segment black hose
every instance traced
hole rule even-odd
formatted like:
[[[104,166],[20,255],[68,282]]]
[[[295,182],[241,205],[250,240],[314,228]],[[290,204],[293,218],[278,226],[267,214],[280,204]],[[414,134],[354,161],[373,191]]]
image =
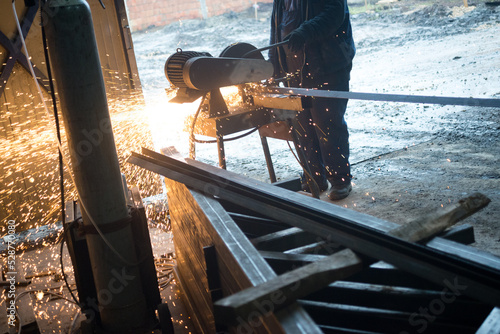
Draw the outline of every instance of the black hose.
[[[63,255],[63,247],[66,240],[68,230],[77,222],[73,220],[73,222],[69,224],[70,226],[63,230],[63,236],[60,247],[60,264],[62,276],[66,286],[72,297],[75,303],[81,307],[80,303],[78,299],[73,293],[67,280],[67,278],[64,270]]]
[[[234,137],[228,138],[224,138],[225,143],[226,142],[235,140],[240,139],[251,134],[259,129],[259,127],[256,127],[251,130],[245,133]],[[194,141],[198,143],[217,143],[217,140],[201,140],[194,138]]]
[[[254,53],[263,51],[278,47],[288,43],[288,41],[283,41],[278,43],[272,44],[268,46],[252,50],[244,54],[241,58],[246,58],[250,55]]]
[[[41,1],[40,4],[41,28],[44,53],[45,60],[48,76],[50,90],[51,100],[52,100],[54,116],[56,127],[58,141],[61,142],[61,135],[60,124],[58,114],[57,102],[55,94],[55,91],[50,63],[49,58],[45,28],[45,22],[43,22],[43,5],[45,5],[45,1]],[[64,222],[65,218],[65,205],[64,182],[64,166],[62,152],[58,149],[59,155],[59,176],[60,180],[59,184],[61,196],[60,195],[61,201],[60,200],[61,210],[61,220],[63,224],[63,229],[65,226]]]

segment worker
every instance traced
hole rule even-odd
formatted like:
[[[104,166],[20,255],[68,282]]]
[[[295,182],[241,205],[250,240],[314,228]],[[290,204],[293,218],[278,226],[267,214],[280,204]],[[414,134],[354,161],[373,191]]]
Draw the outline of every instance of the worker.
[[[271,44],[288,41],[284,46],[270,50],[269,59],[274,65],[274,78],[286,78],[285,83],[290,87],[309,88],[339,91],[348,91],[352,60],[355,54],[355,46],[353,40],[349,12],[346,0],[274,0],[271,22]],[[348,196],[352,189],[349,156],[348,128],[344,116],[347,105],[347,99],[313,98],[311,107],[299,112],[292,124],[297,137],[295,144],[302,152],[306,160],[300,162],[308,166],[312,177],[321,191],[326,191],[329,187],[328,196],[330,200],[339,200]],[[303,177],[303,190],[309,191],[307,185],[308,177],[306,173]]]

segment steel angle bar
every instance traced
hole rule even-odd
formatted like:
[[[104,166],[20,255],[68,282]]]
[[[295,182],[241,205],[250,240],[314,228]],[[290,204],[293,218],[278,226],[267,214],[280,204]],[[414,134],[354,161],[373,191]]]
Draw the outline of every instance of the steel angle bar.
[[[418,244],[408,242],[396,237],[388,235],[387,222],[372,216],[350,210],[306,196],[251,179],[192,160],[181,161],[143,148],[143,153],[150,156],[133,153],[128,161],[137,165],[183,183],[190,187],[211,195],[219,197],[231,202],[247,206],[258,212],[264,213],[270,217],[290,224],[332,241],[339,243],[361,254],[387,262],[401,269],[443,286],[445,290],[458,295],[465,294],[491,305],[500,305],[500,265],[491,266],[486,263],[479,263]]]
[[[448,105],[474,106],[485,107],[500,107],[500,99],[488,98],[475,98],[453,97],[430,96],[416,95],[390,94],[370,93],[335,91],[309,89],[301,88],[291,88],[269,87],[267,92],[289,95],[329,98],[335,98],[361,100],[381,101],[392,102],[414,103]]]
[[[496,307],[497,308],[494,308],[486,319],[476,333],[477,334],[493,334],[498,333],[498,328],[500,328],[500,308]]]

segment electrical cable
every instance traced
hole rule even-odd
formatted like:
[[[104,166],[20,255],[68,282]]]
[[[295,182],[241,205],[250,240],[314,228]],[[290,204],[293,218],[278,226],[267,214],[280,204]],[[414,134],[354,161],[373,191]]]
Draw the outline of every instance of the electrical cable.
[[[81,305],[79,299],[74,295],[68,282],[67,277],[64,270],[63,255],[63,247],[66,240],[67,232],[71,228],[72,228],[76,221],[73,221],[68,228],[63,231],[63,237],[61,241],[60,250],[60,263],[61,273],[66,286],[72,297],[74,302],[81,307]]]
[[[319,190],[319,186],[312,176],[305,167],[300,160],[296,154],[293,150],[290,144],[290,142],[288,139],[287,142],[289,149],[294,157],[298,163],[302,168],[306,178],[307,176],[311,181],[315,183]]]
[[[42,92],[39,84],[36,78],[33,67],[31,63],[30,58],[17,14],[15,6],[15,0],[12,0],[12,6],[14,17],[19,35],[28,63],[30,72],[33,78],[39,95],[42,101],[43,107],[50,120],[50,113],[46,103]],[[132,266],[136,266],[141,263],[141,261],[135,262],[131,262],[125,259],[115,248],[104,235],[104,234],[86,209],[85,203],[83,202],[82,198],[79,193],[78,188],[75,186],[76,191],[78,195],[80,205],[87,214],[89,220],[104,242],[113,253],[125,264]],[[60,153],[61,153],[64,163],[68,168],[69,172],[70,170],[70,165],[64,155],[61,141],[57,139],[56,135],[56,140],[58,147]],[[76,184],[73,174],[70,172],[69,173],[74,184]]]
[[[207,95],[207,94],[203,95],[199,106],[194,116],[190,127],[189,140],[189,156],[191,159],[195,159],[195,154],[194,143],[217,143],[217,140],[201,140],[196,138],[194,132],[196,123]],[[251,134],[259,129],[259,127],[256,127],[243,134],[234,137],[228,138],[224,138],[225,143],[226,142],[235,140],[240,139]]]
[[[73,319],[68,333],[69,334],[73,333],[73,332],[75,328],[76,322],[81,313],[81,309],[78,309],[78,310]]]
[[[49,83],[50,92],[53,106],[53,111],[56,128],[57,137],[59,142],[61,141],[61,135],[59,118],[58,113],[57,102],[55,94],[55,88],[53,83],[52,74],[48,52],[47,40],[46,35],[45,28],[45,24],[42,13],[43,9],[43,5],[45,5],[46,1],[42,0],[39,7],[40,13],[41,25],[42,39],[44,51],[45,60]],[[58,151],[59,166],[60,188],[61,196],[60,194],[61,204],[61,220],[63,224],[63,228],[65,228],[67,224],[64,224],[65,218],[65,205],[64,182],[64,166],[62,152]]]
[[[191,159],[195,159],[195,145],[194,145],[196,141],[194,133],[195,125],[198,117],[208,93],[207,93],[202,96],[200,104],[193,118],[191,125],[189,139],[189,156]]]
[[[253,133],[259,129],[259,127],[256,127],[246,132],[245,133],[234,137],[228,138],[224,138],[224,141],[227,142],[235,140],[240,139]],[[217,140],[201,140],[194,138],[195,142],[200,143],[217,143]]]

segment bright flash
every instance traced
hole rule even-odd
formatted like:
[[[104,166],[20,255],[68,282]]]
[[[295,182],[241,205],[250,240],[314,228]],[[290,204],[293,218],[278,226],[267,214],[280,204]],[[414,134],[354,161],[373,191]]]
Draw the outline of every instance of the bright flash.
[[[37,299],[37,300],[41,301],[44,296],[44,292],[43,291],[39,291],[35,293],[35,295]]]

